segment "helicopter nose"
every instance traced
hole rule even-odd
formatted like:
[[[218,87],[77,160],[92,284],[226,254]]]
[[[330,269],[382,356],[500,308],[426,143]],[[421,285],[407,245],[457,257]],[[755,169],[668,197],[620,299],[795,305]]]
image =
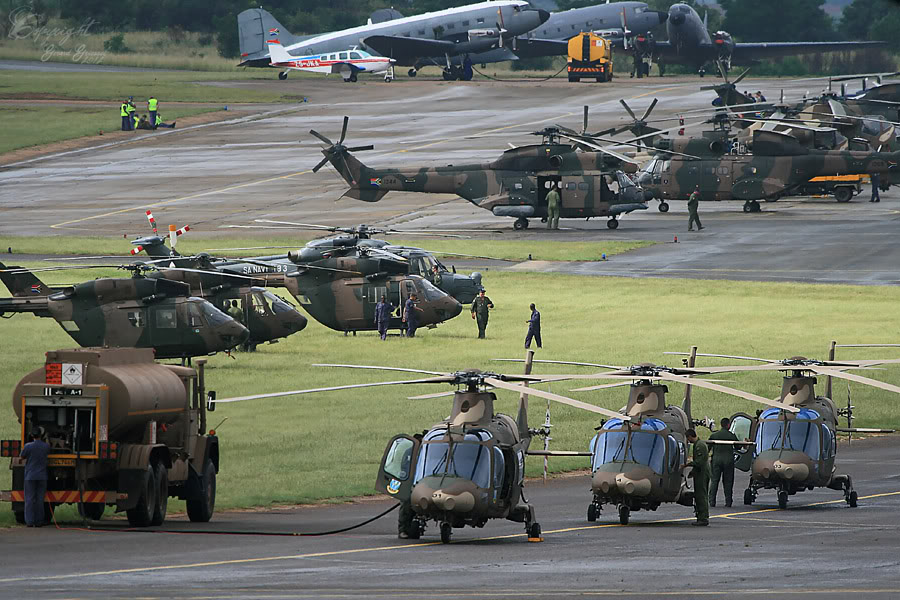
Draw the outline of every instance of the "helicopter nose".
[[[444,319],[450,319],[459,315],[462,310],[462,305],[452,297],[448,296],[440,302],[437,310],[438,314],[443,316]]]
[[[775,473],[786,479],[790,480],[803,481],[807,479],[809,474],[809,468],[807,465],[800,463],[787,463],[780,461],[776,461],[774,464],[774,469]]]
[[[469,512],[474,508],[475,502],[474,496],[468,491],[457,494],[451,494],[443,490],[437,490],[432,495],[431,501],[439,509],[452,512]]]
[[[628,495],[641,496],[645,496],[649,494],[652,486],[649,480],[645,478],[634,480],[624,474],[620,473],[616,477],[616,484],[620,491]]]
[[[292,331],[298,332],[303,330],[307,326],[308,322],[305,316],[294,310],[294,314],[291,315],[288,321],[288,328]]]

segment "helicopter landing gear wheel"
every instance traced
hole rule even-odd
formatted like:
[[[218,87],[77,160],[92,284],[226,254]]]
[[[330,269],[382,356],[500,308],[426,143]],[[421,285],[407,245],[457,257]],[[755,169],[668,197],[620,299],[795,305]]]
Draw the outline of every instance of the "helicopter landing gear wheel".
[[[780,509],[784,509],[787,507],[788,499],[788,495],[787,491],[782,490],[778,492],[778,504]]]
[[[411,77],[416,77],[417,75],[417,70],[414,68],[410,68],[408,71],[408,76]]]
[[[759,203],[755,200],[750,200],[745,202],[743,206],[743,212],[748,213],[757,213],[762,212]]]
[[[659,206],[658,207],[659,212],[663,213],[667,213],[669,211],[669,207],[668,203],[664,202],[660,202]]]
[[[286,71],[284,72],[279,72],[278,76],[279,80],[286,80],[288,76],[288,72]]]
[[[527,538],[540,540],[542,532],[539,523],[533,522],[526,528]]]
[[[744,492],[743,501],[745,505],[752,505],[755,498],[753,492],[749,487]]]
[[[452,528],[449,522],[442,522],[440,528],[440,537],[442,543],[447,544],[451,542]]]
[[[587,520],[590,522],[595,522],[599,516],[599,512],[597,506],[593,503],[589,505],[587,512]]]
[[[851,507],[857,507],[858,495],[856,491],[851,491],[848,496],[847,501],[848,505]]]
[[[523,217],[518,217],[514,223],[514,230],[523,230],[528,228],[529,224],[529,220]]]
[[[618,228],[619,224],[618,220],[615,218],[611,218],[607,223],[607,227],[612,230],[614,230]]]
[[[620,523],[623,525],[627,525],[629,521],[630,513],[630,509],[627,505],[621,504],[618,507],[618,512]]]

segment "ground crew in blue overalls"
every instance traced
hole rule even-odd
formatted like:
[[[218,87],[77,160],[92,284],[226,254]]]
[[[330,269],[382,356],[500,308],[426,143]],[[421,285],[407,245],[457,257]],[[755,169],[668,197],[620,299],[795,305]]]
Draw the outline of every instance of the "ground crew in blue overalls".
[[[415,337],[415,333],[418,327],[418,316],[417,312],[425,312],[416,305],[417,300],[417,296],[415,293],[411,293],[404,304],[403,319],[406,324],[406,337]]]
[[[394,307],[386,298],[385,294],[381,294],[380,301],[376,304],[375,311],[375,319],[376,327],[382,340],[385,340],[390,322],[391,317]]]
[[[531,317],[526,323],[528,323],[528,331],[525,340],[525,348],[529,350],[532,339],[536,341],[538,348],[542,348],[540,314],[536,307],[535,303],[530,303]]]
[[[871,187],[871,197],[870,202],[880,202],[879,185],[880,187],[880,177],[878,173],[874,173],[870,175]]]
[[[158,101],[153,95],[148,100],[149,121],[154,129],[156,128],[157,119]]]
[[[128,109],[128,105],[127,101],[122,101],[120,108],[120,114],[122,121],[121,127],[122,131],[130,131],[130,117]]]
[[[44,502],[48,477],[47,471],[48,455],[51,447],[41,439],[41,429],[35,428],[31,433],[32,442],[26,443],[19,457],[26,460],[24,478],[25,504],[24,510],[25,522],[28,527],[42,527],[45,521]]]

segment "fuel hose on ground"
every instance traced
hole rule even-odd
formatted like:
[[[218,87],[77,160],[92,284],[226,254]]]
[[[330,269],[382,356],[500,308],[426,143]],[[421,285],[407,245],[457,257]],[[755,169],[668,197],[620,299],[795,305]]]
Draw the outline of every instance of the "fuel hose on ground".
[[[97,532],[157,533],[172,534],[199,535],[266,536],[289,537],[308,537],[332,535],[347,532],[362,527],[383,517],[399,507],[401,503],[397,503],[381,513],[355,525],[333,530],[320,532],[296,532],[290,531],[274,532],[239,530],[203,530],[199,529],[183,530],[136,528],[97,527],[89,525],[82,527],[60,527],[53,516],[54,523],[57,529],[64,530],[90,531]]]

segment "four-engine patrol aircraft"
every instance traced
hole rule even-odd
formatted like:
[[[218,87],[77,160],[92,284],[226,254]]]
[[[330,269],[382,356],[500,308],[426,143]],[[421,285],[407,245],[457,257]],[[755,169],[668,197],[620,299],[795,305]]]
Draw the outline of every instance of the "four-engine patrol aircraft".
[[[294,70],[330,74],[335,73],[340,74],[345,82],[356,82],[358,72],[367,72],[375,74],[384,73],[386,81],[391,81],[393,77],[393,67],[394,59],[372,55],[356,48],[333,53],[302,56],[291,56],[276,38],[268,41],[270,56],[270,66],[283,69],[279,75],[279,79],[285,80],[289,70]]]

